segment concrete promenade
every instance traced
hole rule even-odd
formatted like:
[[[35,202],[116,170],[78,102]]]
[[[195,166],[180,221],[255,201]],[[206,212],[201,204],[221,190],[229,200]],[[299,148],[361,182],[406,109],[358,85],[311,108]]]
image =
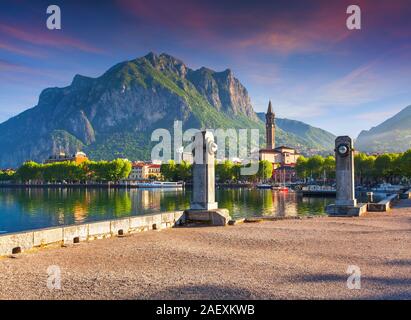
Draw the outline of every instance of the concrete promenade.
[[[267,221],[258,223],[247,223],[224,227],[173,228],[159,231],[153,230],[124,237],[117,237],[31,251],[0,259],[0,299],[154,299],[321,299],[411,299],[411,200],[401,200],[389,213],[372,213],[357,218],[338,218],[322,217],[298,220]],[[347,288],[347,269],[349,265],[357,265],[361,271],[361,290],[351,290]],[[61,272],[61,289],[48,290],[47,285],[47,268],[52,265],[60,266]]]

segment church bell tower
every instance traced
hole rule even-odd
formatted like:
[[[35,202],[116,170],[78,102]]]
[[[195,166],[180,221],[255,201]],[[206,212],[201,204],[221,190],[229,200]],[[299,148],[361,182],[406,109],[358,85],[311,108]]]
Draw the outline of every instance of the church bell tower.
[[[272,105],[270,100],[269,102],[268,109],[266,115],[266,149],[271,150],[275,149],[275,115],[272,110]]]

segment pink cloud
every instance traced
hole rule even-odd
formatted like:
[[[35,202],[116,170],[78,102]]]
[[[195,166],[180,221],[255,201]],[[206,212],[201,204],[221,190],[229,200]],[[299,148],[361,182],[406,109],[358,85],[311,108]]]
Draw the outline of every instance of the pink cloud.
[[[278,12],[267,10],[266,6],[256,4],[246,8],[234,7],[227,11],[212,5],[209,1],[205,3],[192,1],[176,1],[172,3],[160,0],[147,1],[137,0],[117,0],[122,9],[146,21],[154,23],[158,26],[165,26],[170,33],[182,31],[189,35],[192,39],[183,38],[185,42],[207,41],[208,45],[227,48],[235,50],[253,47],[257,50],[272,50],[284,53],[319,50],[319,45],[328,43],[332,45],[349,37],[349,32],[345,26],[346,15],[344,6],[329,5],[322,7],[317,7],[300,12],[291,10]]]
[[[4,42],[0,42],[0,49],[15,53],[21,55],[32,57],[44,57],[47,56],[43,53],[38,52],[40,51],[31,50],[24,48],[8,43]]]
[[[376,33],[379,28],[398,34],[407,34],[410,30],[391,28],[386,18],[394,20],[403,15],[409,3],[405,0],[400,0],[393,2],[380,2],[365,0],[355,1],[362,8],[364,29],[356,33],[346,28],[346,9],[353,1],[345,0],[336,2],[318,0],[301,7],[297,1],[294,8],[291,3],[289,8],[279,8],[267,6],[261,3],[250,3],[249,5],[233,2],[225,7],[212,2],[192,1],[182,0],[173,2],[161,0],[116,0],[122,10],[158,27],[165,27],[169,34],[179,35],[184,43],[196,45],[201,42],[218,49],[227,50],[237,50],[253,48],[255,50],[272,51],[284,54],[290,54],[298,52],[314,52],[330,50],[353,35],[365,37],[369,33]]]
[[[55,31],[51,32],[47,30],[43,32],[29,29],[30,31],[20,28],[9,25],[4,24],[0,24],[0,32],[9,37],[26,43],[43,46],[48,46],[62,49],[65,48],[72,48],[87,52],[94,53],[100,53],[104,52],[100,49],[92,46],[79,40],[66,36],[62,35],[60,31]],[[18,48],[22,54],[27,53],[20,48]],[[15,45],[14,49],[17,54]]]

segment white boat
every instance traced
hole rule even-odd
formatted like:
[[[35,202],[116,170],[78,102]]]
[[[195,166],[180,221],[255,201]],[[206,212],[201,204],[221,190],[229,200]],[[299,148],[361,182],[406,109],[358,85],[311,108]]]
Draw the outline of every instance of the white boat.
[[[258,184],[256,187],[259,189],[272,189],[272,185],[268,184]]]
[[[335,191],[337,190],[334,187],[330,186],[311,185],[310,185],[306,186],[305,185],[302,189],[302,191]]]
[[[389,183],[381,183],[383,184],[379,184],[378,186],[371,189],[373,192],[380,193],[395,193],[401,191],[402,187],[403,186],[397,185],[392,185]]]
[[[333,186],[329,186],[310,185],[302,188],[300,192],[303,196],[335,196],[336,194],[336,190]]]
[[[139,188],[181,188],[183,187],[183,183],[181,182],[172,182],[152,181],[154,182],[148,182],[144,183],[144,182],[138,183],[135,185]]]

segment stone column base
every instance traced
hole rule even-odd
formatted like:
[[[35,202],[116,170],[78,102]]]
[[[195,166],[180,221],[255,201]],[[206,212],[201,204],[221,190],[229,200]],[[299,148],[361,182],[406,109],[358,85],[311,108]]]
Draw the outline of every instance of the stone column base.
[[[189,210],[184,211],[184,223],[196,223],[214,226],[223,226],[227,225],[229,220],[231,219],[229,214],[229,210],[227,209],[200,210],[189,209]]]
[[[326,207],[326,213],[330,216],[341,216],[345,217],[354,216],[360,216],[367,212],[367,204],[358,204],[355,206],[344,206],[332,204]]]

